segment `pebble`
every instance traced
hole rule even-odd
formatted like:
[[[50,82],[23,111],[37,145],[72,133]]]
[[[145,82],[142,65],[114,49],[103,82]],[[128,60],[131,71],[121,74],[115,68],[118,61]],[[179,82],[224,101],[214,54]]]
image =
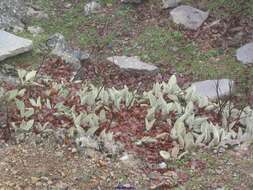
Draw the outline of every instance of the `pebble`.
[[[165,162],[161,162],[159,165],[160,170],[161,169],[163,169],[167,168],[167,164]]]
[[[31,182],[32,184],[36,184],[40,179],[41,178],[35,177],[31,177]]]

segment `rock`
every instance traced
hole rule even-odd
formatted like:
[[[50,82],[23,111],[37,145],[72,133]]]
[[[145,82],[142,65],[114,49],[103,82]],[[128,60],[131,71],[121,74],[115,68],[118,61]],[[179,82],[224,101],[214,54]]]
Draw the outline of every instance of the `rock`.
[[[237,60],[244,64],[252,64],[253,62],[253,42],[249,43],[239,48],[236,52],[236,54]]]
[[[54,140],[57,142],[55,143],[62,144],[63,144],[66,137],[67,131],[66,129],[62,128],[63,129],[59,129],[53,132]]]
[[[121,68],[121,69],[129,71],[148,72],[150,72],[155,73],[159,71],[158,67],[155,66],[141,61],[138,57],[134,57],[120,56],[115,56],[107,58],[107,60],[113,63]]]
[[[101,5],[97,2],[96,1],[92,1],[92,2],[87,3],[84,8],[84,12],[86,16],[90,15],[97,12],[101,9]]]
[[[160,164],[159,162],[159,167],[160,169],[164,169],[167,168],[167,164],[165,162],[161,162]]]
[[[130,156],[129,158],[129,154],[125,153],[124,154],[121,158],[120,156],[120,160],[124,162],[125,161],[129,160]]]
[[[65,190],[69,189],[69,188],[68,184],[64,183],[62,181],[58,182],[55,186],[54,185],[52,189],[61,190]]]
[[[137,159],[133,154],[129,154],[125,153],[120,159],[120,160],[123,165],[124,166],[130,169],[131,168],[137,168],[140,164],[141,163],[140,160]]]
[[[159,172],[155,171],[151,172],[148,174],[148,177],[152,180],[157,180],[162,178],[161,174]]]
[[[64,155],[63,151],[57,151],[55,154],[56,156],[61,158],[65,156]]]
[[[64,6],[65,8],[70,9],[72,6],[72,4],[70,3],[65,3]]]
[[[32,176],[34,177],[31,177],[31,183],[34,184],[35,184],[41,179],[37,177]]]
[[[0,61],[1,61],[7,58],[12,57],[19,54],[26,52],[33,50],[32,49],[33,44],[31,40],[25,39],[9,33],[4,31],[0,31]]]
[[[162,0],[162,5],[163,3],[162,8],[164,9],[173,8],[178,6],[178,4],[182,1],[180,0]]]
[[[8,30],[16,28],[24,28],[24,20],[26,20],[26,16],[27,8],[23,0],[1,0],[0,3],[0,30],[5,29],[3,30]]]
[[[0,72],[0,81],[3,81],[7,83],[15,85],[19,83],[19,80],[16,78],[12,76],[10,76]]]
[[[75,148],[72,148],[71,151],[71,153],[77,153],[79,151]]]
[[[192,84],[196,89],[196,93],[199,95],[208,97],[208,98],[213,100],[218,98],[217,91],[217,86],[218,84],[219,92],[219,97],[221,97],[226,96],[230,94],[230,90],[232,93],[234,89],[234,83],[232,80],[226,79],[223,79],[219,80],[208,80],[204,81],[196,82]]]
[[[47,15],[45,12],[38,10],[33,9],[35,8],[29,7],[27,11],[27,16],[29,17],[33,17],[37,19],[49,19],[48,13]]]
[[[203,23],[208,17],[209,13],[200,10],[189,6],[182,5],[174,9],[170,12],[170,14],[172,17],[173,21],[177,24],[181,24],[185,26],[187,28],[193,30],[197,30]]]
[[[65,40],[64,36],[58,33],[56,33],[48,39],[47,44],[48,47],[53,49],[52,50],[51,54],[55,55],[59,57],[66,62],[66,63],[71,65],[72,69],[76,70],[76,71],[80,69],[81,67],[81,61],[83,61],[89,59],[89,54],[86,52],[81,51],[78,49],[74,49],[70,47],[69,46]]]
[[[121,0],[122,3],[132,3],[137,4],[142,3],[142,0]]]
[[[98,141],[97,141],[94,139],[88,136],[83,136],[81,137],[76,139],[76,143],[79,147],[83,148],[92,149],[99,150],[100,148]]]
[[[27,28],[28,31],[35,36],[39,34],[44,32],[43,28],[42,28],[38,26],[31,26]]]

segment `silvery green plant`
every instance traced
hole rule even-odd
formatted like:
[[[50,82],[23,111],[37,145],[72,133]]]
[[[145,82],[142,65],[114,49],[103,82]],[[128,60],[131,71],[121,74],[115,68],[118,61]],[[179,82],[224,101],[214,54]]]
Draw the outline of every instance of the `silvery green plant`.
[[[145,122],[146,130],[151,130],[155,125],[157,119],[155,116],[157,112],[160,112],[170,125],[173,125],[170,136],[178,143],[181,150],[188,150],[195,146],[221,147],[220,146],[226,147],[232,144],[244,141],[244,140],[252,138],[253,132],[253,124],[252,110],[248,107],[244,109],[242,113],[237,109],[233,107],[232,114],[229,114],[229,105],[225,106],[222,117],[222,125],[220,126],[209,121],[207,116],[196,115],[196,110],[201,108],[207,111],[211,111],[218,112],[218,105],[208,100],[208,98],[197,95],[194,87],[190,87],[185,90],[181,89],[177,84],[176,77],[172,76],[168,82],[155,83],[152,90],[143,93],[143,96],[137,96],[129,91],[127,86],[120,90],[113,88],[100,90],[93,86],[89,87],[85,86],[79,93],[82,105],[86,104],[90,105],[95,104],[113,105],[119,112],[123,103],[127,107],[132,100],[139,102],[146,102],[148,107],[147,114],[145,118]],[[140,139],[137,144],[156,142],[156,139],[149,137],[145,137],[144,139]],[[171,122],[170,113],[174,113],[176,117],[174,123]],[[106,119],[104,112],[102,117]],[[238,127],[238,132],[234,129]],[[238,121],[241,125],[238,126]]]
[[[213,111],[218,113],[219,109],[217,104],[210,101],[205,97],[200,96],[196,94],[194,87],[190,87],[185,90],[180,89],[176,82],[175,76],[172,76],[168,83],[164,82],[160,84],[156,83],[151,91],[147,92],[144,92],[144,96],[149,102],[150,109],[149,107],[145,120],[147,130],[151,130],[155,117],[155,113],[160,110],[163,115],[167,115],[172,112],[176,114],[176,120],[171,131],[171,136],[180,146],[180,150],[188,150],[195,146],[221,147],[226,147],[230,145],[239,144],[244,141],[253,139],[253,112],[251,108],[247,107],[240,111],[234,107],[231,110],[231,102],[228,102],[222,113],[222,123],[220,126],[209,121],[206,116],[197,116],[195,110],[199,108],[203,108],[207,111]],[[168,157],[165,152],[161,152],[163,156]],[[239,121],[240,125],[237,125]],[[172,121],[168,118],[170,122]]]
[[[39,110],[44,104],[50,109],[57,109],[57,114],[66,116],[73,119],[74,124],[74,128],[77,133],[76,137],[78,141],[87,140],[86,136],[93,137],[102,122],[108,121],[107,115],[107,111],[119,111],[124,108],[131,108],[136,102],[140,104],[148,107],[147,114],[145,118],[145,124],[146,130],[152,130],[156,125],[157,120],[156,115],[158,113],[162,114],[162,119],[172,126],[170,133],[171,138],[176,142],[174,149],[170,151],[164,150],[161,151],[161,157],[170,158],[169,153],[174,158],[177,154],[180,158],[179,151],[187,151],[196,146],[218,147],[227,147],[230,145],[235,145],[253,139],[253,110],[249,107],[239,110],[234,107],[231,109],[232,102],[228,102],[224,107],[222,114],[222,120],[221,124],[212,123],[206,115],[198,115],[196,111],[200,108],[208,112],[219,112],[219,105],[210,101],[205,97],[197,95],[194,87],[190,87],[184,90],[179,87],[175,76],[172,76],[168,82],[155,83],[150,91],[145,92],[141,95],[137,95],[137,91],[131,92],[126,86],[120,90],[113,88],[106,89],[103,87],[99,87],[89,84],[84,84],[80,90],[76,94],[80,99],[80,105],[88,108],[87,110],[80,113],[75,112],[75,106],[69,108],[62,101],[53,106],[49,99],[43,100],[39,97],[29,99],[32,106]],[[28,72],[23,70],[18,71],[22,87],[7,92],[8,100],[14,100],[17,107],[23,120],[20,127],[26,130],[30,130],[35,122],[30,118],[34,113],[34,108],[27,108],[22,100],[16,97],[22,97],[25,93],[29,84],[33,84],[36,73],[35,71]],[[69,91],[65,84],[52,82],[52,87],[59,92],[61,96],[66,97],[69,95]],[[135,143],[139,145],[156,142],[160,138],[146,136]],[[87,131],[81,126],[88,126]],[[112,134],[108,134],[108,139],[111,139]],[[173,112],[173,119],[171,115]],[[105,140],[107,137],[103,137]]]

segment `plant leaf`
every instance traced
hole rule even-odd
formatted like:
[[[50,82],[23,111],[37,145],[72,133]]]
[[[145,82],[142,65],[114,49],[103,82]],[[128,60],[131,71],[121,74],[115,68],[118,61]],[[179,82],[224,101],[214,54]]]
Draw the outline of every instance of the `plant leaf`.
[[[31,80],[32,79],[36,76],[37,71],[30,71],[30,72],[26,74],[25,79],[26,82]]]
[[[34,120],[32,120],[34,119],[30,120],[27,122],[23,120],[20,126],[20,130],[21,129],[25,131],[27,131],[31,130],[34,124]]]
[[[171,157],[170,153],[166,151],[161,150],[159,153],[161,157],[165,160],[169,160]]]

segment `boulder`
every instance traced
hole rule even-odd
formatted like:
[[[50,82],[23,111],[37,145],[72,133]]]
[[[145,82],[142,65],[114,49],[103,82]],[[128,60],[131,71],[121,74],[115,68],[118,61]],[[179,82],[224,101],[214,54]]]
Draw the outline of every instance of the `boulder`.
[[[158,67],[155,66],[141,61],[138,57],[134,56],[136,57],[118,56],[113,56],[106,59],[113,63],[119,67],[124,70],[131,71],[146,72],[150,72],[155,73],[159,71]]]
[[[51,54],[55,55],[59,57],[63,60],[66,62],[64,63],[70,64],[72,69],[73,69],[76,71],[80,69],[81,67],[81,61],[83,61],[89,59],[90,55],[86,52],[84,52],[78,49],[74,49],[69,46],[66,41],[63,35],[56,33],[48,39],[47,44],[48,47],[52,49],[52,50]]]
[[[237,60],[244,64],[253,64],[253,42],[252,42],[250,43],[249,43],[239,48],[236,52],[236,54]]]
[[[24,21],[26,18],[27,6],[26,8],[25,4],[23,0],[1,0],[0,3],[0,31],[1,29],[4,30],[17,29],[22,30],[24,27]]]
[[[177,24],[181,24],[187,28],[193,30],[197,30],[204,22],[208,17],[209,13],[200,10],[189,6],[182,5],[174,9],[170,12],[171,17],[172,15],[173,22],[175,22]]]
[[[31,40],[25,39],[12,34],[4,31],[0,31],[0,61],[1,61],[7,58],[12,57],[19,54],[26,52],[33,50],[32,49],[33,44]]]
[[[234,81],[227,79],[222,79],[218,80],[209,80],[196,82],[191,85],[194,87],[195,87],[197,95],[205,96],[212,100],[214,100],[218,98],[219,97],[223,97],[231,94],[229,93],[234,91]],[[217,94],[217,90],[218,88],[218,92]]]

